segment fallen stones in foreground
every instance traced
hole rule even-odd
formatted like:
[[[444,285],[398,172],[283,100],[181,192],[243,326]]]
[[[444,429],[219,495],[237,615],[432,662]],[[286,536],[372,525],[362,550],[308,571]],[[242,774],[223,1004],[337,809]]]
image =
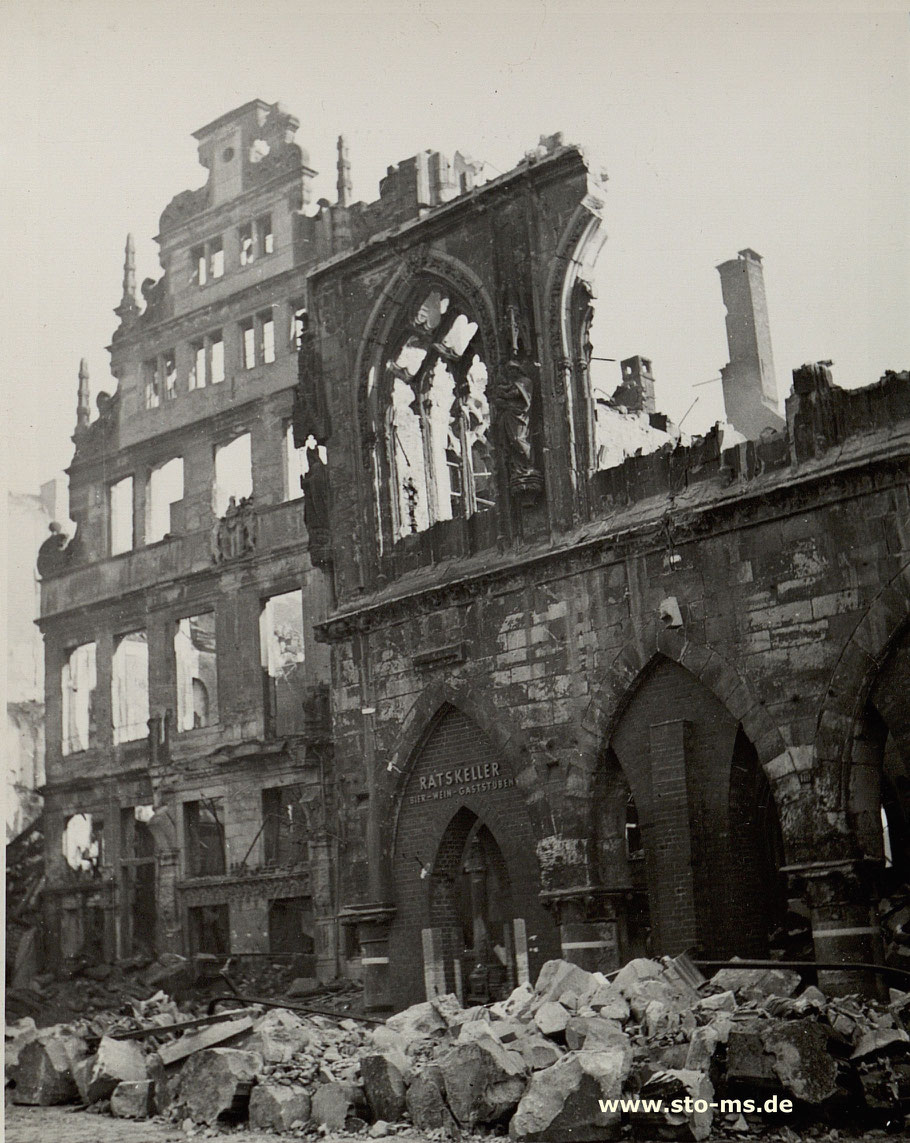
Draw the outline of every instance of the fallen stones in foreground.
[[[221,1120],[235,1121],[246,1117],[253,1086],[262,1068],[262,1058],[253,1053],[231,1048],[214,1048],[201,1051],[189,1059],[184,1067],[174,1094],[174,1104],[194,1121],[212,1125]]]
[[[620,1110],[604,1111],[600,1101],[616,1100],[620,1097],[631,1067],[632,1053],[629,1047],[614,1046],[603,1050],[579,1051],[568,1054],[553,1066],[533,1074],[508,1128],[511,1138],[526,1143],[535,1143],[552,1140],[613,1140],[619,1138],[622,1121]]]
[[[119,1015],[40,1030],[28,1019],[7,1027],[7,1076],[15,1102],[42,1104],[79,1102],[121,1118],[142,1119],[156,1114],[214,1131],[233,1124],[296,1135],[358,1133],[377,1139],[414,1129],[435,1140],[475,1132],[506,1135],[517,1143],[596,1143],[619,1138],[685,1140],[744,1138],[765,1129],[801,1134],[823,1124],[850,1129],[900,1125],[910,1110],[910,994],[893,992],[888,1005],[852,997],[830,998],[783,969],[753,970],[730,967],[703,982],[689,963],[638,958],[609,978],[557,960],[543,966],[536,988],[523,983],[501,1002],[464,1009],[453,995],[422,1002],[374,1027],[350,1018],[303,1015],[283,1009],[252,1009],[169,1031],[185,1017],[164,994],[136,1009],[135,1020]],[[151,1034],[138,1039],[117,1039],[138,1026]],[[778,1114],[787,1099],[793,1115]],[[618,1099],[638,1100],[621,1108]]]

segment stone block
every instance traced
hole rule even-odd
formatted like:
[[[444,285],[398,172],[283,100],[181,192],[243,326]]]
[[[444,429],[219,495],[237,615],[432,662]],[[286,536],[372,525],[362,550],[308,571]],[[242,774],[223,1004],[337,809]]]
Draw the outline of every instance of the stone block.
[[[571,1050],[599,1050],[603,1048],[628,1045],[630,1040],[617,1023],[601,1016],[590,1017],[572,1016],[565,1027],[566,1046]]]
[[[729,1081],[757,1089],[779,1087],[773,1064],[773,1059],[766,1053],[762,1039],[763,1022],[757,1020],[740,1027],[731,1028],[728,1038],[726,1072]]]
[[[550,1067],[563,1057],[564,1052],[551,1040],[540,1035],[528,1034],[513,1042],[510,1046],[521,1055],[530,1071],[537,1071]]]
[[[592,991],[593,974],[568,961],[562,960],[551,960],[542,966],[535,987],[535,991],[541,1002],[558,1001],[563,994],[571,993],[578,997],[584,996]]]
[[[627,998],[637,990],[642,981],[659,977],[663,971],[662,965],[655,961],[644,958],[635,958],[624,965],[613,980],[613,988]]]
[[[12,1078],[21,1053],[26,1044],[40,1037],[34,1021],[31,1017],[25,1017],[13,1024],[7,1024],[5,1031],[4,1058],[5,1073],[8,1078]]]
[[[251,1033],[244,1041],[243,1045],[245,1049],[257,1052],[266,1063],[285,1063],[291,1060],[295,1054],[305,1048],[310,1041],[310,1033],[301,1019],[292,1012],[285,1009],[271,1009],[253,1023]]]
[[[406,1105],[405,1101],[406,1085],[401,1070],[384,1054],[374,1054],[361,1057],[360,1064],[361,1078],[367,1102],[374,1120],[384,1120],[388,1122],[395,1122],[403,1118]]]
[[[525,1090],[526,1063],[518,1052],[508,1050],[491,1038],[485,1041],[455,1045],[437,1062],[443,1077],[446,1097],[449,1108],[461,1126],[471,1130],[480,1124],[494,1124],[502,1121],[513,1112]]]
[[[386,1021],[387,1027],[401,1034],[408,1040],[425,1037],[441,1033],[448,1027],[447,1022],[431,1002],[425,1001],[414,1005],[390,1017]]]
[[[708,1016],[720,1012],[733,1012],[736,1008],[736,998],[732,991],[728,990],[723,992],[704,997],[695,1002],[692,1009],[695,1014],[701,1016]]]
[[[541,1034],[553,1038],[558,1038],[564,1035],[571,1014],[559,1003],[554,1001],[547,1001],[539,1006],[534,1016],[534,1023]]]
[[[762,1036],[765,1049],[774,1059],[773,1069],[785,1089],[802,1101],[812,1104],[821,1104],[837,1092],[837,1062],[828,1050],[829,1033],[820,1023],[810,1020],[783,1021],[774,1021]]]
[[[186,1032],[175,1041],[161,1046],[158,1050],[162,1063],[167,1067],[204,1050],[216,1047],[251,1030],[253,1026],[253,1018],[248,1016],[211,1025],[195,1031]]]
[[[669,1070],[654,1074],[640,1091],[641,1102],[638,1110],[631,1113],[632,1132],[636,1139],[651,1141],[655,1139],[672,1140],[703,1140],[709,1138],[713,1117],[712,1105],[715,1090],[704,1073],[685,1070]],[[663,1103],[660,1111],[645,1110],[642,1105],[647,1101],[657,1101]]]
[[[444,1095],[444,1078],[439,1068],[431,1066],[416,1076],[408,1088],[406,1094],[406,1107],[412,1123],[417,1130],[428,1131],[448,1127],[452,1122],[452,1117],[446,1105]]]
[[[289,1085],[268,1083],[259,1083],[253,1088],[249,1102],[249,1124],[252,1129],[287,1131],[296,1123],[308,1123],[311,1111],[311,1099],[306,1089],[296,1084]]]
[[[121,1081],[114,1089],[110,1098],[111,1115],[118,1118],[143,1119],[155,1114],[154,1087],[153,1080],[139,1080]]]
[[[126,1081],[142,1081],[148,1078],[145,1055],[139,1042],[130,1040],[117,1040],[110,1037],[102,1037],[95,1057],[81,1063],[74,1073],[81,1099],[87,1106],[109,1098],[119,1083]]]
[[[719,970],[711,979],[711,985],[723,991],[732,991],[744,999],[763,999],[769,996],[791,997],[800,987],[801,977],[797,971],[785,969],[739,969],[732,967]]]
[[[311,1122],[317,1127],[324,1127],[331,1131],[342,1131],[353,1126],[355,1120],[361,1121],[366,1118],[368,1111],[363,1089],[359,1085],[349,1082],[332,1082],[319,1085],[313,1094],[311,1104]]]
[[[203,1050],[190,1057],[184,1065],[173,1094],[173,1102],[183,1108],[187,1116],[194,1121],[212,1125],[221,1120],[233,1121],[245,1118],[253,1085],[262,1067],[262,1060],[257,1054],[238,1049],[217,1047]]]
[[[78,1091],[73,1074],[73,1068],[80,1060],[85,1058],[87,1050],[84,1041],[76,1037],[59,1035],[43,1039],[37,1039],[25,1045],[20,1054],[13,1078],[12,1101],[17,1104],[47,1106],[71,1102],[77,1099]]]
[[[630,1007],[627,999],[620,990],[615,987],[615,982],[600,987],[591,995],[587,999],[587,1005],[598,1012],[603,1017],[625,1023],[630,1017]]]
[[[603,1109],[600,1100],[619,1099],[631,1066],[631,1048],[618,1046],[601,1051],[582,1051],[570,1053],[551,1067],[534,1073],[509,1125],[510,1137],[523,1143],[546,1143],[552,1140],[578,1140],[586,1143],[619,1139],[621,1132],[621,1115],[618,1108],[613,1112]]]

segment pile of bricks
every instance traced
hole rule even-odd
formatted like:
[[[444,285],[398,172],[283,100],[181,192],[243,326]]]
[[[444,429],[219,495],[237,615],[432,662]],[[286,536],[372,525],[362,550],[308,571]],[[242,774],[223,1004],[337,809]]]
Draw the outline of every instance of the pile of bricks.
[[[505,1132],[518,1143],[566,1140],[745,1138],[754,1135],[787,1140],[846,1130],[900,1130],[910,1106],[910,994],[892,990],[888,1003],[826,995],[790,970],[726,968],[705,982],[686,959],[633,960],[610,979],[563,961],[547,962],[534,988],[522,984],[505,1001],[464,1009],[454,996],[437,997],[392,1016],[383,1024],[257,1007],[186,1021],[163,993],[106,1024],[99,1038],[98,1020],[38,1029],[27,1019],[7,1028],[7,1076],[14,1102],[45,1104],[80,1101],[92,1110],[133,1118],[164,1116],[190,1135],[234,1125],[306,1135],[419,1133],[421,1139]]]

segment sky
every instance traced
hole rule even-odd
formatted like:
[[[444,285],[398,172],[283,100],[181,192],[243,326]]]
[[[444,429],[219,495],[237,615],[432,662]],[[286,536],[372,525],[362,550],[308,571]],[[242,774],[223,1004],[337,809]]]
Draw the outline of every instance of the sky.
[[[178,192],[205,182],[190,132],[252,97],[281,102],[301,120],[297,138],[319,173],[313,198],[335,198],[335,140],[342,131],[349,141],[355,199],[374,200],[385,168],[425,148],[468,154],[506,172],[544,135],[559,131],[588,150],[609,175],[594,338],[594,354],[618,360],[639,353],[653,360],[659,405],[690,432],[702,431],[723,414],[718,371],[728,360],[717,264],[749,246],[763,256],[777,377],[782,394],[789,390],[791,371],[807,360],[832,359],[836,383],[849,387],[874,382],[884,370],[910,367],[910,14],[891,3],[618,3],[576,0],[355,2],[179,0],[5,0],[0,4],[2,257],[2,420],[9,487],[31,492],[70,463],[79,358],[88,358],[94,391],[114,389],[105,348],[116,325],[125,234],[136,236],[138,280],[159,275],[154,236],[162,208]],[[619,381],[618,365],[603,364],[596,383],[607,392]]]

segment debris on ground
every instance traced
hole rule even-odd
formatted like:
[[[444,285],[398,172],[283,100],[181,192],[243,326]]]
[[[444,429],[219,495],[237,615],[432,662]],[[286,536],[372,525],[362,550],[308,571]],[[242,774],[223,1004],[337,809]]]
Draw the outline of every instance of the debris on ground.
[[[561,960],[544,964],[535,987],[522,983],[504,1001],[465,1009],[453,995],[421,1002],[383,1022],[250,1004],[209,1013],[158,990],[47,1028],[27,1016],[6,1027],[6,1080],[13,1103],[45,1105],[80,1102],[90,1111],[136,1120],[160,1115],[191,1134],[249,1127],[299,1135],[357,1133],[376,1139],[419,1130],[427,1140],[459,1139],[468,1133],[505,1134],[518,1143],[542,1143],[552,1139],[611,1140],[630,1135],[635,1139],[835,1138],[838,1131],[900,1131],[910,1112],[910,994],[892,989],[887,1003],[854,996],[830,997],[788,969],[723,968],[708,981],[685,958],[635,959],[609,978]],[[639,1097],[639,1107],[623,1109],[610,1101]]]

